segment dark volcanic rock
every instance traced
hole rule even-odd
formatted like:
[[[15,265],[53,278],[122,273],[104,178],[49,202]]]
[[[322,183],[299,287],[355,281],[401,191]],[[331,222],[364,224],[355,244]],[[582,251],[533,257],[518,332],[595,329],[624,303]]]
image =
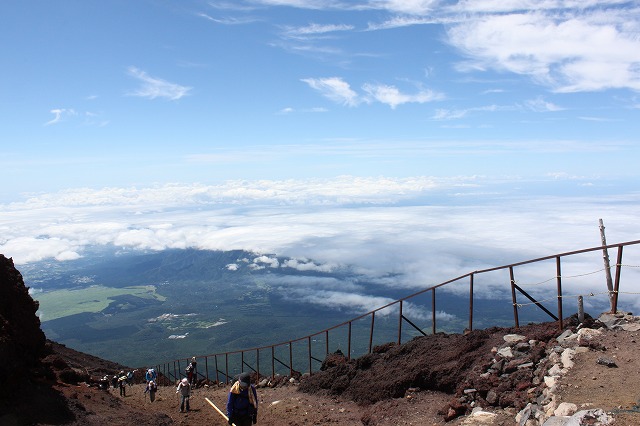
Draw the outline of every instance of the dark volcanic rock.
[[[40,321],[36,314],[38,303],[31,298],[25,285],[22,276],[14,266],[12,259],[7,259],[4,255],[0,255],[0,383],[4,383],[0,390],[0,396],[5,396],[21,382],[38,363],[45,350],[45,336],[40,327]]]

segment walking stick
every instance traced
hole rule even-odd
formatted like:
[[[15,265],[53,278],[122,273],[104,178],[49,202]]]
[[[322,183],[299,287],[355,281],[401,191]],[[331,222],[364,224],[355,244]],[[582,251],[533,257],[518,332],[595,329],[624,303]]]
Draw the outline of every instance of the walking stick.
[[[220,415],[227,421],[228,421],[228,417],[210,400],[208,399],[210,398],[205,397],[205,399]],[[235,426],[235,422],[231,424]]]

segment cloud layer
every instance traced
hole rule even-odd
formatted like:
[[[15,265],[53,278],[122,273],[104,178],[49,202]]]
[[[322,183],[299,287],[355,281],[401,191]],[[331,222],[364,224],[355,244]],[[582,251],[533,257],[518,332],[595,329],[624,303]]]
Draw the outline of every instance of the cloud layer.
[[[640,239],[640,228],[636,219],[640,213],[638,194],[621,194],[589,198],[545,196],[518,198],[477,179],[462,198],[460,182],[423,177],[402,179],[342,177],[328,180],[248,181],[211,185],[167,185],[150,188],[105,188],[101,190],[79,189],[44,195],[0,207],[0,251],[20,264],[52,258],[62,261],[80,257],[86,247],[103,245],[142,250],[161,250],[171,248],[194,248],[212,250],[242,249],[265,254],[253,260],[254,268],[292,267],[300,270],[333,271],[346,268],[380,286],[411,289],[424,288],[472,271],[567,251],[598,246],[600,242],[598,219],[602,217],[607,227],[609,244]],[[350,300],[347,294],[363,293],[347,282],[324,282],[295,287],[298,297],[315,303],[332,299]],[[577,258],[575,271],[567,270],[568,275],[600,270],[601,254],[595,253],[595,267]],[[525,281],[533,283],[553,278],[555,270],[529,271]],[[625,263],[640,265],[640,257],[631,248],[625,255]],[[386,300],[368,297],[361,307],[372,308]],[[287,264],[281,264],[273,255],[291,257]],[[491,283],[484,289],[480,279],[477,292],[491,291]],[[599,278],[588,279],[589,286]],[[228,265],[231,271],[239,265]]]

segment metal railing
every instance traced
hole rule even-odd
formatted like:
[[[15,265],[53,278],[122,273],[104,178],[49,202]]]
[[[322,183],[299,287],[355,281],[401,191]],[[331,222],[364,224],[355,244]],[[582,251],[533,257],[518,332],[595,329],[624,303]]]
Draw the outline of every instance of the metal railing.
[[[474,287],[478,277],[501,271],[509,274],[510,303],[513,309],[513,321],[516,328],[520,327],[520,315],[519,310],[525,306],[535,306],[547,316],[558,323],[559,329],[563,328],[563,299],[574,296],[563,293],[562,266],[569,263],[567,259],[578,255],[602,251],[607,261],[608,249],[617,249],[614,286],[613,291],[604,291],[600,293],[609,297],[614,314],[618,308],[622,270],[623,266],[635,267],[622,264],[623,248],[640,244],[640,240],[589,248],[542,257],[497,267],[473,271],[414,293],[344,322],[310,335],[270,345],[248,349],[198,356],[199,366],[198,376],[208,381],[229,383],[236,372],[252,370],[260,377],[267,376],[275,377],[278,371],[284,371],[290,378],[303,374],[295,368],[305,369],[310,373],[314,372],[313,363],[322,364],[323,360],[314,355],[313,346],[324,340],[324,347],[320,354],[323,359],[330,353],[330,333],[346,328],[346,356],[349,360],[355,354],[352,348],[354,324],[360,323],[370,317],[368,331],[367,353],[374,351],[374,329],[376,325],[376,314],[384,313],[384,317],[388,317],[391,310],[397,309],[398,317],[395,338],[384,342],[402,344],[403,324],[408,324],[415,335],[427,335],[428,327],[420,327],[405,314],[411,300],[430,293],[431,315],[431,333],[437,333],[437,304],[436,291],[450,285],[468,280],[468,319],[467,330],[474,330],[474,300],[478,299],[474,293]],[[542,283],[555,282],[555,295],[546,300],[539,300],[524,289],[525,285],[517,283],[515,275],[516,268],[521,268],[527,265],[541,265],[548,261],[553,261],[554,276]],[[184,375],[183,368],[189,361],[190,357],[178,359],[165,363],[156,365],[157,372],[174,382]],[[555,313],[544,305],[544,301],[556,301]],[[564,277],[565,279],[594,274],[593,272]],[[529,302],[523,303],[517,298],[522,295]],[[595,262],[592,258],[587,265],[592,266]],[[594,292],[590,291],[586,296],[595,296]],[[586,266],[578,266],[582,273]],[[367,337],[359,337],[360,344]],[[411,312],[416,312],[415,306],[411,306]],[[503,284],[502,293],[506,290]],[[426,317],[418,315],[422,320]]]

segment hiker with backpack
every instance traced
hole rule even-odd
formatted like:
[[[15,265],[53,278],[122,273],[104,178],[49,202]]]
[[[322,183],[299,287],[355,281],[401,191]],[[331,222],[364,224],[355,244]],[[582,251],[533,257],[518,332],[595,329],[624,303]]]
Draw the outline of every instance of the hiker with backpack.
[[[156,382],[157,380],[157,374],[155,370],[156,369],[150,368],[146,371],[145,376],[146,383],[147,382],[153,381]]]
[[[191,361],[188,365],[185,370],[188,382],[192,387],[196,387],[197,377],[197,366],[196,357],[192,357]]]
[[[228,395],[227,408],[228,425],[234,424],[237,426],[249,426],[257,423],[258,401],[257,392],[255,386],[251,384],[250,373],[242,373],[238,376],[238,380],[232,385]]]

